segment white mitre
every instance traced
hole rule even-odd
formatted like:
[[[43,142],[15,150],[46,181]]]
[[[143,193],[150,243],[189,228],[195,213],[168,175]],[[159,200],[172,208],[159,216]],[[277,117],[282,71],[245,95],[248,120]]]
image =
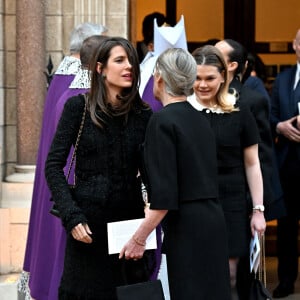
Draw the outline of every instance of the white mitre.
[[[187,50],[187,45],[185,29],[184,22],[184,18],[182,15],[181,18],[179,22],[173,27],[168,26],[164,26],[158,27],[157,23],[155,18],[154,27],[154,56],[159,56],[161,53],[170,48],[181,48]]]
[[[151,76],[157,59],[160,54],[166,50],[170,48],[181,48],[187,50],[187,43],[184,22],[184,18],[185,17],[181,16],[180,21],[173,27],[161,25],[163,26],[158,27],[156,18],[154,21],[154,51],[147,54],[140,66],[141,70],[141,82],[139,90],[141,96],[142,96],[145,88]]]

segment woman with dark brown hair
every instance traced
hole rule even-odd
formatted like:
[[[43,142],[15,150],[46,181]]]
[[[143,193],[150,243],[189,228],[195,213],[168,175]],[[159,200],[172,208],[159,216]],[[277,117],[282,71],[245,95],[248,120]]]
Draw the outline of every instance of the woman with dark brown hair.
[[[111,300],[116,299],[115,287],[119,285],[147,280],[150,276],[145,268],[144,259],[137,261],[130,261],[120,260],[117,254],[109,255],[107,241],[107,223],[117,221],[140,218],[144,217],[144,204],[137,175],[139,167],[138,155],[139,145],[143,142],[147,124],[152,112],[148,106],[142,102],[138,92],[139,74],[139,66],[137,54],[131,43],[123,38],[115,37],[106,39],[95,52],[94,60],[91,64],[92,77],[90,93],[70,98],[65,105],[47,160],[45,170],[46,178],[54,200],[60,212],[63,225],[67,232],[67,239],[64,268],[59,290],[59,299]],[[70,148],[76,141],[86,104],[86,114],[76,154],[76,190],[71,194],[63,171]]]

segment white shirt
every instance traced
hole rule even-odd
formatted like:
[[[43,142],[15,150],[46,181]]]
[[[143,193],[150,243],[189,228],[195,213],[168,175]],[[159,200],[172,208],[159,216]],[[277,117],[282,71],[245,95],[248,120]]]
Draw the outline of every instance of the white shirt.
[[[295,89],[300,78],[300,64],[298,61],[297,66],[297,68],[295,77],[294,88]]]

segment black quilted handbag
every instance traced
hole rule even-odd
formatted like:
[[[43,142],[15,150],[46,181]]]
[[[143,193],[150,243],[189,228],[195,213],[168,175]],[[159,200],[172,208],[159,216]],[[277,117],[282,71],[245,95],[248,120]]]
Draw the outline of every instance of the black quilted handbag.
[[[87,101],[86,101],[85,101],[85,105],[84,109],[80,126],[76,140],[76,142],[74,148],[74,149],[70,163],[66,177],[67,183],[70,175],[70,174],[76,155],[77,148],[80,140],[80,138],[84,124],[87,107]],[[56,217],[60,218],[60,213],[56,203],[54,202],[49,212]],[[74,184],[69,184],[69,185],[70,190],[72,197],[74,192],[75,186],[75,177],[74,180]],[[53,199],[51,196],[50,201],[53,201]],[[85,99],[86,100],[86,96],[84,94]]]
[[[134,284],[121,286],[117,287],[117,294],[118,300],[165,300],[163,292],[162,285],[160,280],[152,280],[148,281]]]

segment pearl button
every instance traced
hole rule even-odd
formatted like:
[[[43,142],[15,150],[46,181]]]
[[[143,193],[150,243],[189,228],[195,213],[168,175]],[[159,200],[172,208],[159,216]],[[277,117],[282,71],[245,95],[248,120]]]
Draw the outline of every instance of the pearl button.
[[[207,108],[206,113],[210,113],[210,110],[208,109]]]

